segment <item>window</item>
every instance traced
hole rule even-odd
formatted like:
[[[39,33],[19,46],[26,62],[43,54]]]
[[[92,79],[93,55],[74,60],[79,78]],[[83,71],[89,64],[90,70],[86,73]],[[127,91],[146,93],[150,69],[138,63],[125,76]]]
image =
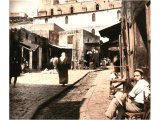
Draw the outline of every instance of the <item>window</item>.
[[[96,10],[99,10],[99,4],[96,4]]]
[[[45,4],[49,4],[50,2],[50,0],[42,0],[42,3]]]
[[[51,9],[51,15],[53,15],[53,9]]]
[[[73,44],[73,35],[71,35],[67,37],[67,43],[69,44]]]
[[[91,34],[92,32],[95,36],[95,29],[92,29]]]
[[[74,9],[71,5],[70,12],[71,13],[75,12],[73,11]]]
[[[119,9],[117,12],[117,18],[120,19],[121,17],[121,11]]]
[[[68,16],[66,16],[65,19],[65,24],[68,24]]]
[[[96,21],[95,20],[95,13],[93,13],[92,16],[92,22]]]
[[[45,18],[45,23],[48,23],[48,18]]]
[[[59,4],[59,0],[52,0],[52,4],[54,5]]]
[[[37,41],[37,37],[35,37],[35,43],[39,43]]]
[[[26,32],[26,39],[28,39],[28,34]]]
[[[55,44],[55,45],[59,45],[59,39],[56,39]]]
[[[52,51],[50,47],[49,49],[49,55],[51,56],[52,55]]]
[[[62,10],[60,8],[57,10],[59,12],[57,13],[61,15],[62,14]]]
[[[47,16],[47,11],[45,10],[40,11],[38,12],[38,16]]]
[[[87,7],[82,7],[82,11],[85,12],[87,12]]]

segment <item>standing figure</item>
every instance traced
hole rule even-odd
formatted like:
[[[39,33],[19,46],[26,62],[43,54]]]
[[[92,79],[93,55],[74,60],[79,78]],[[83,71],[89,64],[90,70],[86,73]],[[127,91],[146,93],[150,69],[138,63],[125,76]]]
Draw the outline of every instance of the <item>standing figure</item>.
[[[20,60],[18,56],[18,52],[17,51],[13,51],[13,55],[11,55],[10,60],[10,82],[9,82],[11,85],[11,80],[13,76],[14,78],[14,88],[15,86],[17,81],[17,77],[20,76],[21,70],[21,65]]]
[[[89,69],[92,69],[90,70],[94,69],[95,61],[93,57],[89,60]]]
[[[28,64],[27,60],[23,57],[22,56],[21,63],[21,69],[22,73],[24,73],[28,71],[27,69],[28,65]]]
[[[97,49],[93,49],[93,55],[94,63],[94,67],[95,69],[99,67],[99,53]]]
[[[68,71],[69,65],[68,58],[66,56],[65,52],[63,52],[62,51],[61,56],[58,60],[57,66],[57,70],[59,75],[59,84],[63,84],[62,85],[64,88],[65,84],[68,84]]]
[[[120,60],[118,56],[114,56],[113,61],[114,67],[114,71],[115,73],[119,73],[120,71]]]
[[[52,69],[56,69],[57,67],[58,57],[52,57],[50,60],[51,67]]]

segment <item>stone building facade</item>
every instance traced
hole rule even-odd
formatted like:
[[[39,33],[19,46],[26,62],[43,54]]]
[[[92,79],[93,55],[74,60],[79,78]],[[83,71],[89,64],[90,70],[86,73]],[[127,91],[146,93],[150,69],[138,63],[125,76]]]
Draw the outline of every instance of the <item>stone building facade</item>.
[[[23,28],[19,29],[14,29],[17,31],[12,34],[15,36],[16,42],[17,40],[21,48],[21,58],[25,58],[27,60],[29,69],[31,70],[36,69],[41,69],[45,67],[46,67],[46,62],[48,58],[47,57],[47,51],[46,49],[48,44],[48,40],[47,39],[36,34],[30,32]]]
[[[45,61],[48,65],[50,57],[54,56],[59,55],[59,52],[65,50],[72,54],[70,58],[76,64],[78,64],[78,61],[85,58],[86,52],[92,50],[96,48],[100,55],[100,40],[107,38],[100,37],[99,31],[109,26],[119,23],[120,18],[119,14],[121,11],[121,0],[96,0],[79,2],[78,0],[68,0],[64,1],[56,0],[40,0],[40,5],[37,11],[37,16],[33,18],[33,23],[31,24],[19,25],[16,27],[20,28],[22,27],[32,34],[39,36],[35,38],[29,38],[32,40],[24,40],[35,45],[34,41],[38,41],[39,37],[47,39],[43,45],[39,45],[39,43],[35,43],[39,46],[35,51],[42,47],[41,52],[36,53],[38,54],[42,53],[40,58],[37,57],[39,62],[35,61],[40,66],[36,68],[47,67],[45,64]],[[71,42],[70,39],[73,39],[72,44],[66,42]],[[42,59],[42,63],[40,63],[40,59]],[[30,68],[33,68],[33,66],[30,65]],[[26,34],[22,37],[25,38]]]
[[[49,39],[49,33],[50,31],[54,31],[59,32],[59,31],[63,31],[65,30],[56,24],[54,23],[45,23],[43,24],[29,24],[22,27],[26,29],[29,31],[38,35],[46,38]]]
[[[79,61],[84,60],[86,55],[86,51],[90,51],[94,48],[96,48],[100,53],[100,37],[93,34],[87,31],[82,29],[77,29],[79,30],[74,30],[62,31],[58,33],[58,40],[59,40],[56,46],[54,44],[50,44],[52,49],[51,50],[53,53],[55,49],[55,48],[53,50],[52,46],[57,48],[62,49],[66,52],[68,57],[70,61],[70,63],[73,62],[75,67],[76,68],[80,68]],[[55,54],[51,53],[52,56],[56,56],[56,52]],[[99,61],[99,59],[95,60],[98,61]]]
[[[83,29],[93,33],[99,36],[100,36],[98,31],[102,29],[106,28],[119,22],[120,18],[121,6],[121,0],[96,0],[80,2],[73,0],[74,1],[69,0],[65,2],[65,1],[61,3],[60,1],[55,3],[55,1],[53,0],[41,0],[40,3],[39,7],[37,11],[37,17],[34,17],[33,24],[55,23],[59,26],[65,30],[70,30]],[[105,39],[103,38],[101,37],[101,39]]]

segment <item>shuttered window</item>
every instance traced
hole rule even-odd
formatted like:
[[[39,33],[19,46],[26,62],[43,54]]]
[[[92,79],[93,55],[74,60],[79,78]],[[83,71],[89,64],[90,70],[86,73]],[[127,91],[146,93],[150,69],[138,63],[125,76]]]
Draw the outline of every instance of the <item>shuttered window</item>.
[[[67,37],[67,43],[69,44],[73,44],[73,35],[71,35]]]

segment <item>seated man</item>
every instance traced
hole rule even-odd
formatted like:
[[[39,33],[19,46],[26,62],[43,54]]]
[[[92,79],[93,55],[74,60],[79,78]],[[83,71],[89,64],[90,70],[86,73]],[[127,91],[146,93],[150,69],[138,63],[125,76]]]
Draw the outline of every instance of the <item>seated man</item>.
[[[145,92],[145,97],[148,97],[150,93],[149,83],[145,80],[143,78],[143,70],[141,69],[136,69],[134,72],[134,77],[135,81],[137,81],[133,88],[132,89],[127,96],[127,93],[117,92],[115,95],[115,96],[110,103],[110,104],[106,113],[105,112],[106,118],[107,120],[111,120],[114,116],[116,114],[116,110],[118,110],[117,119],[125,119],[124,116],[125,111],[134,112],[139,112],[143,111],[144,101],[144,94]]]

